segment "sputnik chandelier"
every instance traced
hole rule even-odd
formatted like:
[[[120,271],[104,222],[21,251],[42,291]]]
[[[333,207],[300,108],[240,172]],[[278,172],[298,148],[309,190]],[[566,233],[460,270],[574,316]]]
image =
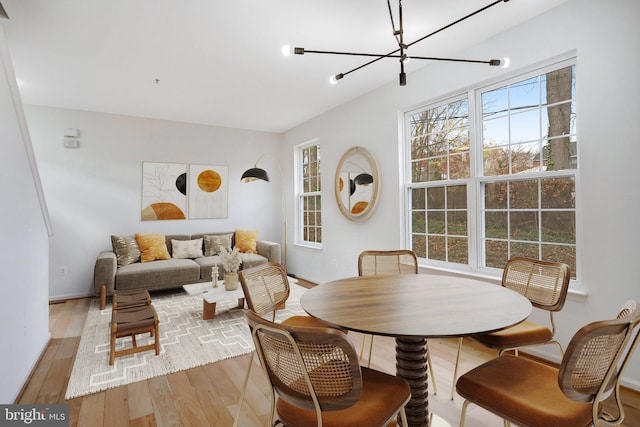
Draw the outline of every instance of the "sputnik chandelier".
[[[283,46],[282,52],[286,57],[293,53],[297,55],[312,54],[321,54],[354,56],[371,57],[375,58],[370,61],[365,63],[346,72],[337,74],[330,78],[331,83],[336,83],[347,75],[363,68],[385,58],[399,58],[400,66],[399,82],[400,86],[406,86],[406,81],[405,64],[411,59],[473,63],[487,64],[491,66],[499,66],[505,69],[509,64],[509,58],[485,60],[477,60],[450,58],[414,56],[408,54],[408,48],[422,41],[482,12],[500,3],[510,1],[508,0],[497,0],[455,21],[420,38],[410,43],[405,43],[404,38],[402,0],[398,0],[398,24],[397,28],[392,10],[390,0],[387,0],[389,14],[393,30],[393,34],[398,44],[398,49],[385,54],[347,52],[337,51],[311,50],[300,47],[295,47],[292,51],[289,45]]]

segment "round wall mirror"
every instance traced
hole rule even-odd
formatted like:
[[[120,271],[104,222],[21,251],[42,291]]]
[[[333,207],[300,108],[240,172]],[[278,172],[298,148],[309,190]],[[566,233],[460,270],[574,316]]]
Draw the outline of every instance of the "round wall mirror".
[[[334,189],[337,203],[342,214],[350,220],[359,221],[366,219],[372,214],[376,206],[380,189],[378,166],[373,156],[363,147],[355,146],[346,151],[341,158],[336,169]]]

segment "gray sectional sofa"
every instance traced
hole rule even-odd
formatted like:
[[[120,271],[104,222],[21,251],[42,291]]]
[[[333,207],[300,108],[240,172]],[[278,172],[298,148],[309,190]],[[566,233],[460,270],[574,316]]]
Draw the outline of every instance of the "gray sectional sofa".
[[[94,274],[94,289],[97,295],[101,295],[101,287],[105,287],[106,295],[110,296],[117,290],[145,289],[151,291],[179,288],[185,284],[212,281],[211,272],[214,265],[218,266],[220,280],[224,272],[219,255],[199,256],[191,258],[174,258],[172,240],[183,241],[191,241],[203,238],[202,255],[206,254],[205,242],[211,243],[211,239],[230,239],[232,249],[235,244],[235,232],[216,232],[187,235],[165,235],[166,248],[172,257],[168,259],[143,262],[130,254],[123,254],[123,247],[136,245],[134,236],[112,236],[112,242],[113,250],[100,252],[95,263]],[[268,262],[281,263],[281,254],[280,243],[256,240],[257,253],[240,253],[243,261],[241,268],[248,268]]]

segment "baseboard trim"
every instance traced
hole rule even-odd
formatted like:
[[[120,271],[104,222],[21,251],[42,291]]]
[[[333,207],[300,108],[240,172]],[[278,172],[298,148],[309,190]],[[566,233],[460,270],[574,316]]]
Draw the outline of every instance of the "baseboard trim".
[[[41,350],[39,356],[36,361],[33,365],[28,376],[26,378],[21,388],[12,403],[16,404],[21,400],[27,387],[31,381],[36,370],[39,365],[43,359],[48,348],[52,341],[51,335],[49,332],[49,336]]]

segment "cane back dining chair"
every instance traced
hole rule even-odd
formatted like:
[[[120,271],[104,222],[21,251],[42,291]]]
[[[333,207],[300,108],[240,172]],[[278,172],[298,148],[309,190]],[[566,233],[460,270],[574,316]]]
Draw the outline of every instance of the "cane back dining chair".
[[[284,425],[290,427],[322,426],[327,427],[350,426],[385,426],[400,414],[403,425],[407,425],[404,407],[411,397],[409,384],[402,378],[371,369],[359,366],[356,350],[343,332],[334,328],[304,327],[273,323],[249,310],[246,314],[260,363],[270,385],[270,410],[269,425]]]
[[[514,350],[518,355],[518,348],[537,345],[554,344],[563,356],[563,349],[559,342],[554,339],[556,328],[554,318],[554,312],[560,311],[563,307],[566,299],[571,273],[570,267],[563,263],[540,260],[522,257],[513,257],[506,262],[502,277],[502,286],[517,292],[528,298],[533,307],[549,312],[549,326],[532,321],[528,319],[515,326],[496,332],[472,335],[470,338],[486,347],[499,350],[500,355],[509,350]],[[453,401],[463,339],[459,340],[451,392],[451,398]]]
[[[624,419],[624,413],[619,393],[620,380],[638,342],[637,330],[640,323],[640,310],[635,301],[627,301],[616,319],[590,323],[576,332],[569,344],[558,369],[527,358],[504,354],[481,365],[461,376],[457,383],[457,391],[465,400],[462,409],[460,426],[464,427],[468,404],[473,403],[503,418],[507,427],[511,422],[521,425],[537,427],[569,427],[598,426],[602,423],[620,425]],[[601,402],[613,395],[616,414],[606,413]]]
[[[418,263],[416,254],[410,250],[367,250],[360,253],[358,259],[358,272],[359,276],[365,276],[391,274],[418,274]],[[427,352],[427,359],[431,380],[435,394],[437,394],[437,386],[435,377],[433,373],[431,358],[429,352]],[[366,367],[370,367],[372,355],[374,336],[370,335],[369,353]],[[360,359],[362,359],[365,347],[366,335],[364,335],[362,341],[360,352]]]
[[[249,310],[262,317],[270,317],[271,321],[275,322],[277,310],[285,306],[290,293],[289,281],[285,269],[279,264],[270,262],[247,269],[239,271],[239,278]],[[282,321],[283,324],[290,325],[313,327],[329,327],[326,323],[310,316],[303,316],[294,315]],[[255,353],[252,353],[249,362],[244,381],[240,399],[234,424],[236,427],[249,379]]]

